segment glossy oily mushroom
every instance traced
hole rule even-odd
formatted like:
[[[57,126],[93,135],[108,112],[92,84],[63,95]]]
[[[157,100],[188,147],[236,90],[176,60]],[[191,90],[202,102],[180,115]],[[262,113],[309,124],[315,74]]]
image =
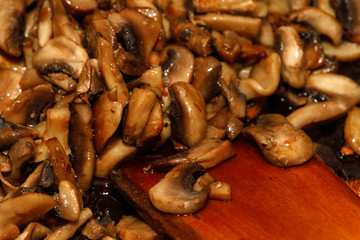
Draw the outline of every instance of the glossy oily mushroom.
[[[182,214],[180,215],[195,213],[205,206],[209,192],[209,188],[205,188],[198,192],[193,191],[193,185],[198,177],[205,173],[204,169],[200,165],[194,164],[182,164],[175,167],[169,172],[155,185],[149,190],[149,194],[150,200],[154,207],[163,212],[174,214]]]
[[[64,0],[63,3],[68,12],[72,14],[79,15],[83,15],[87,13],[92,11],[98,7],[97,1],[95,0]]]

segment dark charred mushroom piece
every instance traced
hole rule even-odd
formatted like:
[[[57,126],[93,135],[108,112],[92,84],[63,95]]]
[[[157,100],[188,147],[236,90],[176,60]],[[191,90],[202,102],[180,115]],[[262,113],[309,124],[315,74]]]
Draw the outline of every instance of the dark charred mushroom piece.
[[[15,101],[2,112],[2,115],[6,121],[11,122],[15,124],[26,125],[34,125],[38,123],[41,115],[46,108],[52,105],[55,99],[54,93],[50,85],[40,85],[33,88],[23,91],[15,100]]]
[[[315,145],[309,136],[301,129],[297,129],[287,121],[285,117],[279,114],[262,114],[257,120],[256,124],[246,127],[243,131],[244,135],[248,136],[255,140],[255,141],[264,155],[265,159],[274,165],[280,167],[288,167],[302,164],[309,160],[313,155],[315,151]]]
[[[15,1],[11,0],[1,0],[0,3],[1,7],[0,12],[1,25],[0,32],[0,48],[9,55],[17,57],[22,55],[22,51],[24,35],[25,23],[26,1],[24,0]]]
[[[176,82],[169,87],[169,92],[172,100],[170,108],[169,116],[171,120],[171,124],[172,136],[175,140],[187,146],[193,146],[203,139],[205,137],[207,122],[205,108],[205,102],[199,90],[190,84],[183,82]]]
[[[149,190],[149,197],[154,207],[163,212],[174,214],[189,214],[197,212],[205,206],[209,192],[209,188],[205,188],[199,192],[193,191],[193,186],[197,178],[205,173],[205,170],[200,165],[194,164],[182,164],[175,167],[161,180]]]

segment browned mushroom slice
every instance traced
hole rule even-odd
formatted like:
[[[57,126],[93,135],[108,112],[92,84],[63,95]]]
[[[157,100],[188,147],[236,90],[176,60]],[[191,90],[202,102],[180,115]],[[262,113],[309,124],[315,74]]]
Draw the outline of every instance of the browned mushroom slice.
[[[8,240],[16,239],[16,237],[20,235],[20,229],[14,224],[8,223],[1,226],[0,227],[0,236],[7,236],[3,239]]]
[[[335,1],[329,0],[317,0],[317,2],[318,8],[329,14],[330,14],[330,15],[335,17],[336,15],[335,10],[333,6],[333,2]]]
[[[56,203],[52,196],[47,195],[38,193],[26,193],[19,196],[7,199],[0,202],[0,212],[2,213],[0,216],[0,226],[7,224],[14,224],[20,227],[22,227],[29,223],[42,217],[49,211],[55,207]]]
[[[289,4],[290,4],[292,12],[293,11],[298,10],[306,7],[310,5],[310,0],[289,0]]]
[[[183,82],[190,83],[192,78],[194,67],[194,61],[195,63],[194,57],[191,51],[186,48],[179,45],[167,45],[163,50],[160,55],[160,64],[162,68],[163,76],[163,81],[165,86],[169,86],[176,82]]]
[[[249,17],[245,16],[225,14],[221,13],[208,13],[204,15],[195,15],[195,19],[198,23],[202,23],[208,26],[217,31],[232,30],[239,34],[239,35],[248,37],[252,39],[257,39],[260,32],[262,22],[260,18]]]
[[[321,44],[320,43],[320,38],[318,34],[312,31],[308,33],[307,33],[303,39],[304,45],[305,68],[311,70],[316,69],[324,65],[326,58]]]
[[[15,100],[15,99],[21,92],[21,90],[20,81],[23,75],[23,74],[11,70],[3,69],[1,70],[0,71],[0,80],[1,78],[0,85],[0,113]]]
[[[118,138],[115,134],[109,141],[101,155],[97,158],[96,163],[96,167],[95,176],[98,177],[103,178],[107,178],[110,169],[120,162],[130,157],[135,154],[137,150],[136,146],[132,145],[129,145],[123,142],[121,138]]]
[[[155,0],[154,2],[156,6],[157,6],[163,11],[164,11],[167,16],[168,17],[172,19],[176,19],[180,17],[187,17],[187,14],[189,10],[189,2],[185,0]]]
[[[13,124],[4,120],[4,118],[0,117],[0,149],[6,149],[18,141],[22,138],[29,137],[34,138],[38,136],[38,131],[35,129]]]
[[[93,122],[93,115],[91,107],[85,103],[73,103],[70,105],[71,111],[70,131],[69,136],[69,144],[71,149],[72,157],[72,161],[74,170],[77,177],[77,182],[82,190],[87,191],[91,184],[95,169],[95,163],[96,153],[93,140],[93,134],[92,130]]]
[[[230,200],[232,199],[231,192],[231,188],[230,184],[223,182],[212,182],[214,183],[210,183],[209,187],[210,187],[209,199],[224,200]]]
[[[139,239],[154,240],[158,238],[159,237],[157,233],[148,225],[144,222],[138,217],[134,216],[126,216],[124,215],[119,221],[116,226],[117,235],[122,239]]]
[[[59,182],[58,190],[59,192],[57,198],[57,207],[55,208],[61,218],[74,222],[78,220],[82,206],[81,207],[82,203],[81,196],[78,190],[72,183],[67,180],[63,180]]]
[[[135,88],[132,92],[127,110],[126,115],[125,123],[123,129],[123,141],[129,144],[135,143],[138,138],[140,138],[147,124],[152,110],[156,103],[157,97],[153,91],[149,88]]]
[[[279,114],[265,114],[258,117],[256,124],[246,127],[243,131],[244,134],[254,139],[262,152],[266,160],[272,164],[279,167],[288,167],[303,164],[313,156],[315,149],[315,145],[310,138],[303,130],[295,128],[285,117]]]
[[[87,93],[89,94],[89,99],[106,90],[105,84],[101,78],[97,59],[88,59],[85,64],[79,78],[79,81],[76,87],[76,91],[77,95],[79,95]]]
[[[210,33],[204,30],[204,29],[193,24],[189,21],[184,21],[176,20],[173,24],[173,28],[174,36],[179,44],[181,44],[185,46],[200,56],[205,57],[209,55],[213,52],[211,38]]]
[[[116,100],[120,102],[124,108],[126,106],[129,100],[129,92],[125,83],[122,75],[118,68],[113,52],[113,49],[109,41],[101,36],[97,36],[97,53],[96,55],[98,59],[99,68],[101,72],[104,79],[105,84],[108,89],[116,92]]]
[[[201,57],[196,58],[195,61],[194,75],[193,76],[192,85],[198,89],[202,94],[206,102],[210,101],[213,98],[218,95],[221,91],[217,83],[218,78],[222,67],[221,63],[215,58],[211,56],[205,58]]]
[[[0,152],[0,172],[4,173],[5,172],[10,172],[11,170],[11,164],[9,156],[5,155],[4,153]]]
[[[51,9],[53,14],[52,15],[52,20],[53,36],[56,38],[62,36],[66,37],[71,41],[72,41],[77,44],[81,45],[81,36],[74,23],[75,22],[70,20],[70,16],[68,15],[63,3],[69,2],[70,1],[54,0],[50,0]]]
[[[38,27],[38,38],[39,46],[42,47],[49,41],[52,35],[52,10],[50,6],[50,2],[51,1],[48,0],[44,1],[40,9],[39,8]]]
[[[2,19],[1,25],[0,38],[0,48],[8,54],[12,56],[21,56],[22,52],[23,37],[25,24],[25,12],[26,4],[25,0],[14,1],[10,0],[0,0],[1,7],[0,12],[0,19]]]
[[[274,14],[285,15],[289,14],[291,10],[290,9],[290,5],[288,0],[268,0],[267,4],[268,6],[268,11],[270,14]]]
[[[205,173],[205,170],[200,165],[194,164],[182,164],[175,167],[169,172],[155,185],[149,190],[149,194],[150,200],[154,207],[163,212],[174,214],[189,214],[197,212],[205,206],[209,192],[209,188],[205,188],[199,192],[193,191],[193,186],[197,178]]]
[[[287,26],[282,26],[277,29],[276,33],[279,38],[279,53],[281,57],[282,63],[282,76],[285,82],[286,82],[291,86],[297,88],[302,88],[305,84],[306,80],[305,63],[303,47],[301,40],[298,34],[294,28]]]
[[[47,227],[37,222],[33,222],[29,224],[28,224],[21,234],[16,238],[19,240],[38,239],[42,239],[46,237],[47,235],[51,233],[51,230]]]
[[[321,45],[324,50],[325,55],[329,57],[329,58],[336,59],[343,62],[351,62],[356,60],[360,58],[360,44],[355,43],[347,41],[343,41],[341,44],[336,46],[327,41],[323,41],[322,40]]]
[[[220,85],[222,91],[222,95],[226,98],[230,112],[234,114],[236,117],[241,118],[245,117],[246,107],[246,96],[238,90],[238,89],[234,80],[232,80],[228,83],[225,82],[224,79],[219,79],[219,87]]]
[[[359,25],[360,19],[360,6],[359,2],[355,0],[351,0],[347,1],[338,0],[336,1],[331,1],[331,2],[334,7],[336,13],[336,17],[341,23],[343,27],[344,31],[345,39],[355,43],[360,43],[360,29]]]
[[[31,69],[27,69],[24,73],[21,79],[20,84],[21,88],[23,91],[37,86],[40,85],[45,84],[49,85],[49,83],[43,78],[42,77],[36,69],[32,68]]]
[[[75,174],[69,159],[60,143],[57,139],[58,138],[52,138],[46,141],[46,143],[47,147],[49,151],[49,159],[53,168],[55,179],[57,186],[63,180],[67,180],[71,182],[72,184],[76,184],[75,181]]]
[[[98,152],[101,153],[106,143],[109,139],[116,131],[119,125],[121,120],[124,107],[122,103],[117,100],[117,89],[115,88],[102,94],[93,105],[94,121],[94,135],[95,147]]]
[[[235,139],[241,132],[241,129],[242,131],[244,125],[236,116],[225,109],[224,109],[220,111],[213,117],[208,121],[209,126],[212,126],[218,129],[225,131],[227,138],[231,140]]]
[[[228,0],[223,1],[223,0],[196,0],[192,2],[197,13],[218,12],[231,12],[229,13],[235,12],[248,13],[254,11],[254,10],[256,6],[256,0],[242,0],[238,1]]]
[[[26,125],[32,125],[36,124],[39,120],[40,115],[42,114],[42,110],[50,105],[54,102],[54,93],[52,89],[49,85],[40,85],[33,88],[23,91],[15,100],[15,101],[2,112],[2,115],[6,120],[15,124]]]
[[[351,148],[353,150],[357,153],[359,154],[360,152],[360,146],[359,142],[360,138],[360,124],[359,120],[360,112],[360,108],[358,107],[354,107],[348,114],[345,121],[344,130],[344,138],[346,142]]]
[[[214,30],[211,32],[211,36],[213,41],[214,47],[217,53],[223,60],[230,63],[234,63],[237,59],[241,52],[241,48],[237,41],[231,38],[227,38],[220,33]]]
[[[91,218],[85,225],[81,231],[81,234],[89,239],[105,239],[102,237],[106,236],[107,231],[106,227],[97,222],[94,218]]]
[[[11,56],[7,54],[3,51],[1,51],[0,54],[0,69],[7,69],[12,70],[17,72],[22,73],[26,70],[27,67],[25,63],[22,58],[16,57]],[[24,44],[25,46],[25,43]]]
[[[88,13],[92,11],[98,7],[97,1],[95,0],[68,0],[63,2],[66,9],[70,14],[79,15],[83,15]]]
[[[203,139],[205,135],[206,131],[207,122],[206,120],[205,103],[204,99],[199,91],[193,86],[187,83],[183,82],[176,82],[169,87],[169,91],[172,100],[169,114],[171,121],[171,126],[172,136],[174,139],[187,146],[193,146]]]
[[[78,79],[82,70],[83,66],[88,59],[88,55],[84,48],[72,41],[68,38],[64,36],[60,36],[52,39],[47,42],[46,45],[34,53],[32,61],[34,68],[38,69],[41,74],[43,74],[46,79],[63,89],[67,91],[75,89],[76,82],[72,78]]]
[[[232,143],[228,140],[221,140],[214,138],[205,138],[197,144],[187,150],[169,156],[165,158],[159,159],[151,162],[148,168],[163,169],[167,169],[170,167],[186,163],[194,163],[199,164],[206,169],[211,168],[216,166],[222,162],[229,159],[235,155],[236,151]]]
[[[306,7],[294,12],[290,15],[290,19],[298,22],[302,22],[306,23],[310,25],[318,32],[330,38],[335,45],[339,45],[342,40],[343,31],[342,27],[340,23],[336,18],[321,10],[317,8],[313,7]],[[318,20],[321,19],[321,21]]]

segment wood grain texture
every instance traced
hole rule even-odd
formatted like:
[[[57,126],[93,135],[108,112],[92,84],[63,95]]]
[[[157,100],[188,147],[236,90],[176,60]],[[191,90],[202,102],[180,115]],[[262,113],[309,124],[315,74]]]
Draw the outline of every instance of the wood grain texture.
[[[197,213],[189,216],[178,216],[162,213],[152,207],[147,194],[149,189],[165,175],[158,173],[145,173],[141,171],[147,162],[137,161],[129,162],[114,169],[110,176],[119,191],[136,209],[143,218],[161,233],[172,239],[267,239],[297,239],[301,240],[312,239],[336,240],[341,239],[360,239],[360,199],[323,163],[321,159],[315,157],[305,164],[300,166],[284,169],[273,166],[266,162],[257,148],[253,144],[242,141],[234,142],[237,152],[237,156],[208,171],[219,181],[228,182],[232,187],[232,201],[226,201],[208,200],[207,205]]]

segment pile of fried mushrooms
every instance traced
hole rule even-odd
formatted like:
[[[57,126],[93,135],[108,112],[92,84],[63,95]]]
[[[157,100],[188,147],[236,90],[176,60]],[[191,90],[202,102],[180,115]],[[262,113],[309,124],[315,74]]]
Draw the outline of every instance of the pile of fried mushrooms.
[[[360,2],[355,0],[192,0],[0,0],[0,239],[68,239],[79,233],[89,239],[155,239],[158,235],[137,216],[125,216],[118,222],[104,226],[96,221],[90,208],[84,207],[83,199],[95,179],[106,179],[111,169],[120,162],[141,153],[153,151],[170,142],[177,153],[152,161],[146,170],[164,167],[171,169],[148,193],[152,204],[161,211],[176,214],[189,214],[201,210],[208,198],[231,200],[231,189],[228,184],[218,181],[205,171],[236,155],[231,141],[241,136],[255,142],[268,162],[279,167],[290,167],[304,163],[312,157],[317,147],[302,129],[307,126],[339,117],[347,114],[344,137],[349,149],[360,155],[360,107],[360,85],[353,79],[337,74],[339,62],[352,62],[360,59]],[[266,98],[281,90],[297,108],[290,114],[264,113],[262,109]],[[315,91],[327,96],[321,101],[298,95],[299,91]],[[179,185],[179,179],[187,181]]]

